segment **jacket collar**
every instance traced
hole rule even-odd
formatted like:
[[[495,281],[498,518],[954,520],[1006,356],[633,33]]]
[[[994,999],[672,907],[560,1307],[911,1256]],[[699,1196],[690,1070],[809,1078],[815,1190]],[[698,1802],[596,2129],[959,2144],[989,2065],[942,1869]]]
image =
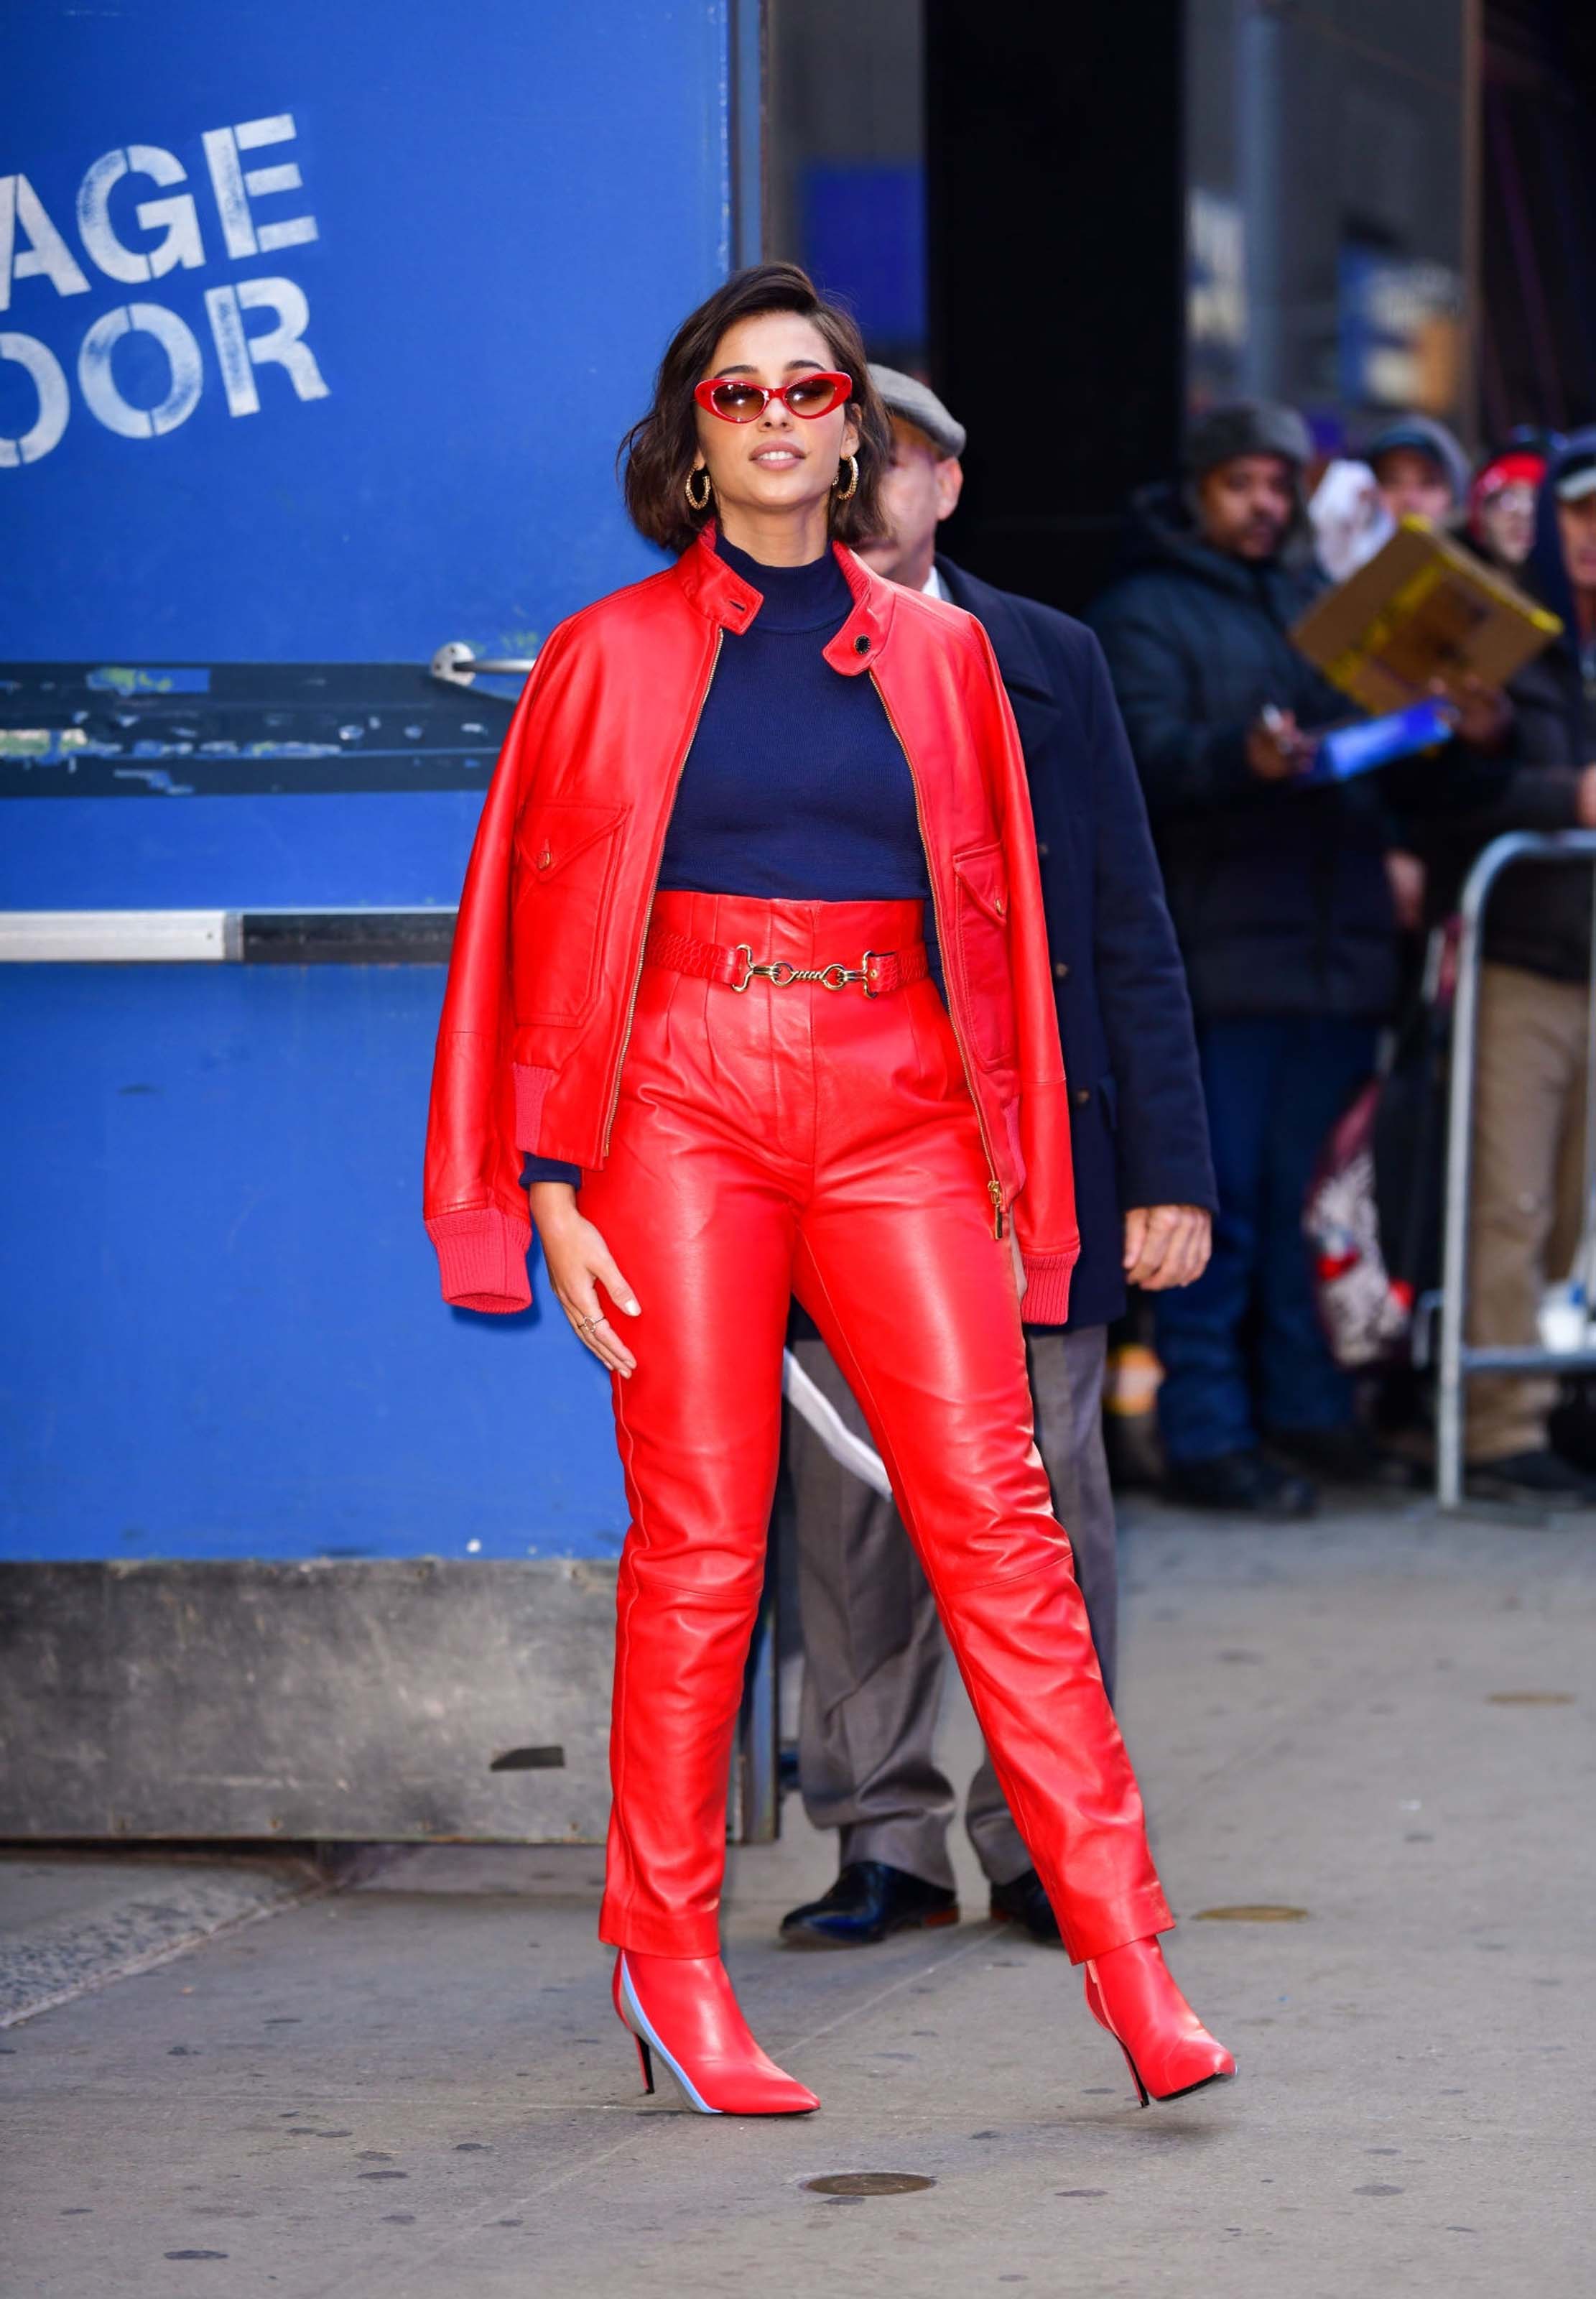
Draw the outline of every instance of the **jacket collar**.
[[[887,643],[892,618],[895,586],[872,573],[852,552],[838,543],[831,545],[853,596],[854,609],[823,652],[824,660],[839,673],[851,676],[869,670]],[[711,520],[677,561],[675,574],[690,603],[718,627],[740,634],[750,627],[763,603],[763,595],[728,566],[715,552],[715,526]]]
[[[952,602],[973,614],[987,630],[1005,686],[1011,690],[1017,688],[1048,701],[1054,700],[1053,683],[1015,597],[973,577],[939,552],[934,562]]]

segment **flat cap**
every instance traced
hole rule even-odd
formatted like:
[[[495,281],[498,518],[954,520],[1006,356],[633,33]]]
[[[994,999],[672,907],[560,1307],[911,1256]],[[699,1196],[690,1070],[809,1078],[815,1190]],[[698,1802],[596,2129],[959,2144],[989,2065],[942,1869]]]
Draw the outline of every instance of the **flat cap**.
[[[924,432],[947,457],[959,457],[964,450],[967,436],[964,427],[955,420],[929,386],[900,371],[872,361],[868,373],[889,414],[899,417]]]

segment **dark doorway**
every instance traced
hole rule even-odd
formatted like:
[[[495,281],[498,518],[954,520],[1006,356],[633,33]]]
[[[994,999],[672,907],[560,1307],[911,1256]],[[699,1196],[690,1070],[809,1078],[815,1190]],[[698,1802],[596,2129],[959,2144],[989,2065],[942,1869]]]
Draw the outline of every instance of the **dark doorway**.
[[[1011,5],[998,18],[979,0],[928,0],[926,68],[931,378],[970,433],[963,502],[947,528],[950,554],[999,585],[1079,611],[1110,570],[1127,494],[1174,466],[1182,425],[1185,242],[1181,0],[1138,0],[1136,6]]]

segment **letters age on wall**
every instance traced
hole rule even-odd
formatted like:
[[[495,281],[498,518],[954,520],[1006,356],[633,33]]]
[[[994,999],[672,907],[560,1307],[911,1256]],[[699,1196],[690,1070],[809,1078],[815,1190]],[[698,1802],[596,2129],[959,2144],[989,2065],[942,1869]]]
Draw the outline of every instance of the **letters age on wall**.
[[[49,212],[25,173],[0,176],[0,361],[22,372],[0,404],[25,412],[0,427],[0,469],[37,462],[55,450],[74,415],[73,385],[56,350],[23,327],[29,303],[47,288],[58,300],[94,295],[100,278],[127,287],[143,287],[174,271],[248,261],[304,245],[319,236],[312,213],[284,213],[285,195],[302,189],[301,170],[292,157],[252,162],[295,140],[294,118],[285,112],[209,129],[203,133],[204,207],[180,158],[164,147],[137,143],[105,153],[88,167],[78,189],[74,221],[81,261],[59,219]],[[119,436],[142,440],[175,431],[193,416],[205,386],[206,357],[199,333],[169,304],[144,297],[120,302],[93,318],[80,337],[74,363],[78,399],[91,418]],[[325,398],[328,388],[306,336],[310,314],[305,291],[291,277],[254,275],[211,285],[203,296],[211,346],[228,412],[235,419],[260,411],[263,370],[271,370],[299,403]],[[117,345],[146,337],[145,367],[165,378],[154,404],[129,395],[118,374]]]

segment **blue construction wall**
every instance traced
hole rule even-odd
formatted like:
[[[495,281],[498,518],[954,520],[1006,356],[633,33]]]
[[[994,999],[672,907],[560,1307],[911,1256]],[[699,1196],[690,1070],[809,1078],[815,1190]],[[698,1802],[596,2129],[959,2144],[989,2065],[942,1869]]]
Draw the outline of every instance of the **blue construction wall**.
[[[429,689],[422,666],[444,639],[523,655],[561,615],[657,563],[624,523],[613,460],[673,324],[728,268],[730,223],[726,2],[484,0],[461,14],[416,0],[282,0],[248,9],[203,0],[130,0],[112,14],[38,0],[10,27],[0,105],[0,905],[12,909],[452,902],[508,703]],[[604,1381],[557,1316],[479,1320],[444,1308],[418,1216],[420,1151],[439,967],[15,967],[0,980],[9,1181],[0,1257],[6,1314],[0,1353],[1,1554],[20,1556],[611,1554],[624,1525]]]

